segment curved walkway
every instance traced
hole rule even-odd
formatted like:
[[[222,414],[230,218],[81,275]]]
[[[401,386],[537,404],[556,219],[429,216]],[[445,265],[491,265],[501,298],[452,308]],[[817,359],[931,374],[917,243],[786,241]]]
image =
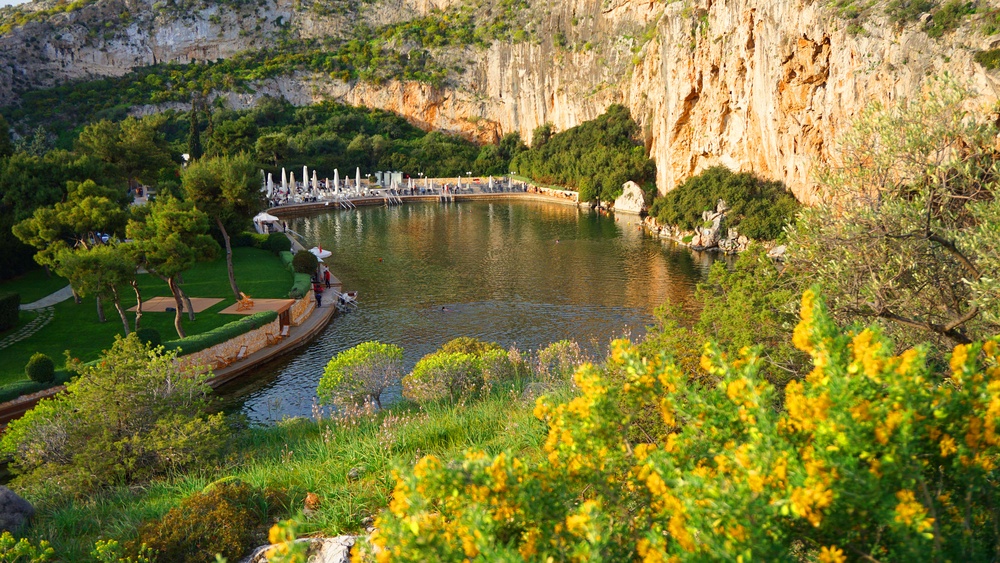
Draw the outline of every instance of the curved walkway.
[[[36,301],[29,303],[20,305],[20,310],[35,310],[49,307],[63,301],[67,300],[73,296],[72,287],[68,285],[67,286],[55,292]]]
[[[18,330],[0,340],[0,350],[4,349],[22,340],[29,338],[54,319],[54,308],[50,306],[32,308],[38,312],[37,317]]]

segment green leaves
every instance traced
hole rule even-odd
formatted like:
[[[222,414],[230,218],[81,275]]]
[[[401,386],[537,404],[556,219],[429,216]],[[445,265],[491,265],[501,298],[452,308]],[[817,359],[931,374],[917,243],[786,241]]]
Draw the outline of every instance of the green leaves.
[[[317,390],[321,403],[328,404],[332,403],[342,406],[347,406],[370,401],[381,407],[380,401],[382,392],[391,385],[396,384],[401,376],[403,351],[401,347],[376,341],[370,341],[341,352],[330,361],[325,368]]]

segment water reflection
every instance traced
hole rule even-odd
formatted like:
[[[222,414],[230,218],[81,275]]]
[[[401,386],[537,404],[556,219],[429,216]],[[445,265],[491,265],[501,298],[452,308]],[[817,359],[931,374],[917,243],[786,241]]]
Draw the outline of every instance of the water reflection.
[[[355,211],[325,213],[288,221],[289,227],[306,236],[306,246],[319,244],[335,253],[327,262],[348,289],[360,290],[360,310],[337,317],[313,343],[287,358],[262,367],[257,374],[222,390],[233,408],[241,408],[253,421],[266,423],[287,416],[310,416],[321,369],[334,353],[374,338],[404,347],[406,368],[445,342],[459,336],[471,336],[531,350],[567,337],[601,351],[611,338],[622,335],[641,336],[656,307],[668,300],[681,304],[689,302],[696,283],[704,278],[712,259],[644,236],[634,223],[566,206],[517,200],[443,205],[431,204],[362,208]]]

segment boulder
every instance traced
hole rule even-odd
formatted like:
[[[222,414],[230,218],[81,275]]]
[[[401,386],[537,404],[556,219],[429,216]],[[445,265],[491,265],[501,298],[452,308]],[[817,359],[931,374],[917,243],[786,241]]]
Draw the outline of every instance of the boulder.
[[[640,186],[634,182],[628,180],[623,186],[623,194],[614,201],[613,208],[616,213],[641,214],[647,210],[647,204],[644,193]]]
[[[786,245],[778,245],[773,248],[766,253],[768,257],[778,261],[783,261],[786,250]]]
[[[12,532],[16,532],[32,518],[35,512],[33,506],[27,501],[5,486],[0,486],[0,530]]]
[[[357,539],[355,536],[348,536],[344,535],[331,538],[302,538],[295,541],[298,542],[309,543],[307,563],[350,563],[350,552]],[[240,563],[268,563],[266,553],[271,546],[266,545],[257,548],[248,557],[243,559]]]

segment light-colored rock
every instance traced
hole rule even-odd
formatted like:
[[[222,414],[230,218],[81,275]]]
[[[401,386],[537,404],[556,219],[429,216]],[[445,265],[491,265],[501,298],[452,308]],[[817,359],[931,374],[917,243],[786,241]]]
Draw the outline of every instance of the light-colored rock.
[[[778,245],[773,248],[766,253],[768,257],[779,261],[783,260],[787,249],[786,245]]]
[[[628,180],[623,186],[623,194],[615,200],[613,204],[614,211],[617,213],[640,214],[646,211],[647,205],[645,198],[645,194],[640,186],[634,182]]]
[[[350,563],[350,552],[358,537],[353,536],[338,536],[331,538],[303,538],[295,541],[309,544],[307,563]],[[248,557],[240,561],[240,563],[268,563],[266,553],[271,546],[267,545],[256,548]]]

